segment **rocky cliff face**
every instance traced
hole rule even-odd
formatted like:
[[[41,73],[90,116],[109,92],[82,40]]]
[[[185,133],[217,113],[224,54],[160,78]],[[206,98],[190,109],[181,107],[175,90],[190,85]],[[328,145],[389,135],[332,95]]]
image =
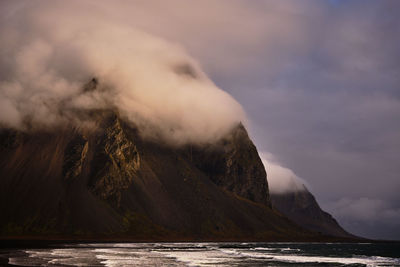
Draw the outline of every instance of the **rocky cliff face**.
[[[0,233],[1,237],[14,236],[40,236],[114,238],[157,240],[245,240],[290,240],[313,238],[318,236],[302,229],[271,208],[265,171],[256,149],[242,125],[238,125],[231,133],[217,143],[199,146],[174,147],[142,139],[134,125],[128,124],[114,111],[97,111],[94,116],[97,127],[90,130],[77,129],[67,125],[62,128],[22,133],[18,131],[6,129],[1,130],[0,157]]]
[[[193,153],[193,161],[198,168],[207,174],[214,183],[224,189],[234,193],[244,198],[251,200],[255,202],[264,204],[270,207],[270,201],[265,169],[259,156],[256,148],[250,139],[244,127],[241,123],[229,134],[216,144],[196,147],[189,153]]]
[[[88,158],[89,144],[88,138],[82,133],[77,133],[68,143],[65,147],[62,170],[63,179],[80,179],[82,176],[89,175],[89,182],[88,186],[93,193],[102,199],[106,200],[111,199],[119,203],[121,198],[121,192],[129,187],[133,178],[140,167],[140,157],[136,147],[132,141],[128,139],[121,125],[119,118],[115,115],[111,114],[100,123],[101,130],[94,133],[91,142],[92,151],[91,149],[90,159]],[[86,167],[86,174],[84,171]]]
[[[126,135],[117,116],[111,115],[102,125],[104,131],[101,131],[96,137],[94,153],[92,161],[96,163],[91,166],[90,175],[90,190],[101,198],[105,200],[112,198],[116,200],[119,206],[121,198],[121,192],[127,189],[132,182],[140,167],[140,157],[136,147],[132,141]]]
[[[309,192],[305,186],[303,186],[303,190],[284,193],[276,194],[271,194],[271,199],[273,207],[274,207],[285,215],[290,219],[300,225],[309,230],[319,232],[326,235],[351,238],[355,238],[356,237],[345,231],[331,215],[321,209],[313,195]]]

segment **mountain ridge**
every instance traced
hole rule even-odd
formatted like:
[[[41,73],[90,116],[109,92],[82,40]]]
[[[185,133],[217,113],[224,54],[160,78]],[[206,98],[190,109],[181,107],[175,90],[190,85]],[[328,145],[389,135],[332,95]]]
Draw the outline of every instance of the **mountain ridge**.
[[[348,238],[358,238],[343,229],[332,215],[321,209],[321,208],[313,195],[309,191],[306,186],[303,185],[303,189],[285,192],[275,193],[270,193],[272,206],[290,219],[306,229],[322,233],[322,234]]]
[[[57,129],[26,132],[3,129],[1,134],[0,181],[2,219],[0,223],[1,236],[49,236],[69,237],[110,236],[137,239],[248,239],[261,240],[311,237],[315,235],[301,228],[270,208],[265,171],[254,146],[246,152],[258,160],[251,162],[260,175],[256,184],[252,185],[253,181],[240,162],[240,155],[225,153],[224,163],[231,161],[230,167],[223,168],[212,159],[211,163],[199,162],[198,158],[206,158],[215,152],[207,152],[202,157],[200,148],[192,148],[192,156],[188,157],[189,147],[173,147],[141,138],[136,128],[119,117],[115,111],[104,111],[102,115],[97,114],[98,128],[89,131],[65,126]],[[221,178],[233,174],[243,183],[245,190],[239,191],[243,187],[221,182],[218,186],[206,173],[204,166],[212,166],[211,171],[227,172]],[[238,139],[228,137],[216,150],[223,151],[241,146]],[[239,136],[243,138],[244,126],[238,126]],[[252,142],[248,139],[242,149]],[[258,183],[265,181],[260,190]]]
[[[325,232],[315,233],[304,225],[298,226],[275,209],[269,193],[266,172],[256,148],[243,125],[239,124],[223,138],[213,143],[175,146],[158,140],[142,138],[139,128],[122,118],[115,109],[84,111],[80,114],[94,123],[91,127],[76,127],[71,124],[57,127],[22,131],[4,128],[0,130],[0,207],[2,219],[0,223],[0,239],[16,238],[72,240],[104,240],[159,241],[178,240],[185,241],[198,240],[233,241],[237,240],[274,241],[336,240],[338,237],[328,237]]]

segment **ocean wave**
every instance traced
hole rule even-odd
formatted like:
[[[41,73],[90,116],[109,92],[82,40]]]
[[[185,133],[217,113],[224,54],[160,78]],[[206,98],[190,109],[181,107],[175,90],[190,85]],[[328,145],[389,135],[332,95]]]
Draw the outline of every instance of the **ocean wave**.
[[[91,244],[77,245],[73,247],[67,247],[44,249],[30,249],[12,252],[9,258],[9,265],[28,266],[105,266],[111,267],[122,266],[218,266],[246,265],[244,266],[278,264],[282,266],[292,266],[296,264],[312,265],[317,264],[330,266],[345,265],[353,266],[360,265],[371,267],[382,266],[400,266],[400,258],[395,258],[379,256],[351,255],[346,256],[342,255],[335,256],[327,255],[315,255],[315,247],[311,250],[304,247],[299,248],[290,244],[283,245],[265,244],[248,244],[244,246],[240,244],[212,243],[136,243],[128,244],[116,243],[114,244],[99,244],[95,246]],[[322,250],[325,244],[320,244]]]
[[[222,249],[221,248],[221,252],[233,255],[241,256],[251,258],[256,258],[263,259],[267,261],[277,262],[296,263],[321,263],[319,264],[327,263],[327,264],[331,263],[348,265],[355,264],[360,264],[364,265],[368,267],[383,266],[400,266],[400,259],[394,258],[375,256],[334,257],[291,254],[267,253],[254,252],[250,250],[246,251],[242,251],[235,249],[230,250]],[[289,249],[285,248],[281,250],[292,251],[299,251],[296,249]]]
[[[280,249],[276,248],[262,247],[256,247],[255,248],[251,248],[249,249],[254,250],[269,251],[276,251]]]
[[[284,251],[302,251],[300,249],[294,248],[296,249],[290,248],[282,248],[279,250]]]

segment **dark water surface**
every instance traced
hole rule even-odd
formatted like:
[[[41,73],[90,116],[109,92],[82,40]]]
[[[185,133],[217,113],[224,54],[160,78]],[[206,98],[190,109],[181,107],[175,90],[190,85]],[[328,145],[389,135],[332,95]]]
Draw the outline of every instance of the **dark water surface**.
[[[6,266],[146,266],[400,266],[400,243],[360,243],[356,244],[334,243],[103,243],[59,245],[47,248],[23,249],[0,249],[0,256]]]

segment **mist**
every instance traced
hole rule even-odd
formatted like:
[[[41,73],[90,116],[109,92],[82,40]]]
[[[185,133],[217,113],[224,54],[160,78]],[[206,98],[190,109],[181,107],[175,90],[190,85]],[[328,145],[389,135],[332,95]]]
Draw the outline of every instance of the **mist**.
[[[68,123],[81,127],[91,123],[77,115],[83,110],[114,109],[122,116],[140,129],[141,134],[148,138],[160,138],[164,141],[176,144],[213,142],[226,134],[240,122],[246,123],[245,113],[239,103],[224,91],[217,87],[207,76],[196,61],[180,46],[136,28],[129,23],[115,22],[93,4],[64,3],[55,1],[8,3],[8,11],[1,18],[0,32],[2,39],[0,46],[0,124],[7,127],[26,130],[56,127]],[[94,77],[97,84],[96,90],[83,90]]]
[[[270,194],[283,194],[293,192],[302,191],[306,190],[305,186],[308,184],[305,181],[296,175],[292,170],[281,165],[275,158],[272,154],[265,152],[261,152],[260,157],[266,169],[267,173],[267,177],[269,188]]]

